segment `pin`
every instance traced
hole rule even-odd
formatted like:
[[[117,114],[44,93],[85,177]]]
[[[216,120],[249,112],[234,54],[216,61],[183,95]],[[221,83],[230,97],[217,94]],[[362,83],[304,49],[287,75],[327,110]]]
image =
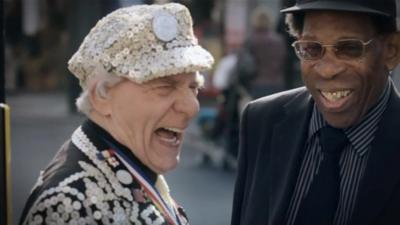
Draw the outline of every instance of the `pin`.
[[[97,154],[96,152],[97,159],[103,161],[105,158],[102,153],[98,152]]]
[[[136,202],[140,203],[144,203],[146,200],[143,193],[140,189],[133,189],[133,195]]]
[[[116,167],[120,164],[119,163],[114,157],[109,157],[107,160],[108,163],[115,168]]]
[[[133,179],[130,173],[125,170],[118,170],[116,174],[119,181],[124,184],[127,185],[132,183],[133,181]]]
[[[156,37],[162,41],[167,42],[171,41],[172,40],[177,36],[178,32],[178,25],[177,21],[175,17],[169,13],[165,11],[161,11],[154,15],[152,26],[153,27],[153,31]]]

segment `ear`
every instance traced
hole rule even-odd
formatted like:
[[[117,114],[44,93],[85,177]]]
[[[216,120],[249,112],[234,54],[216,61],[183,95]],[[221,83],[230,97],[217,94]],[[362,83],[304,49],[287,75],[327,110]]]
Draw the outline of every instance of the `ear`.
[[[108,116],[111,114],[112,108],[111,102],[112,103],[110,95],[104,95],[97,90],[98,82],[95,82],[90,88],[90,93],[89,97],[92,107],[93,110],[97,113],[104,116]]]
[[[400,63],[400,33],[398,32],[393,34],[389,34],[386,38],[385,49],[385,54],[384,58],[385,60],[385,64],[388,70],[391,71]]]

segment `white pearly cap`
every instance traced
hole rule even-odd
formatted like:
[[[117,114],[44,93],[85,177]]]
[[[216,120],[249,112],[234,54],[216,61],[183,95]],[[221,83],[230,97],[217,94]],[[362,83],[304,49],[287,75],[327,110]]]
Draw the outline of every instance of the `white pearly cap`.
[[[210,69],[214,61],[210,53],[199,45],[192,29],[193,24],[189,10],[183,5],[175,3],[170,3],[162,5],[138,5],[119,9],[102,18],[90,31],[77,51],[68,62],[68,68],[80,81],[82,87],[86,86],[86,81],[96,67],[101,66],[111,74],[124,77],[138,83],[142,83],[153,79],[186,72],[195,72]]]

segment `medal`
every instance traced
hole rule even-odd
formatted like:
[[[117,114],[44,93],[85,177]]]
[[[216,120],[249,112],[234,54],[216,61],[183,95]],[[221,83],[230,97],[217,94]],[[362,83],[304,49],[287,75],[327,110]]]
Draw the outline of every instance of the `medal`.
[[[131,184],[133,181],[133,179],[131,175],[128,171],[124,170],[118,170],[116,173],[116,175],[119,181],[124,184],[127,185]]]
[[[114,148],[107,150],[110,156],[112,156],[107,159],[113,158],[118,164],[122,163],[128,169],[126,170],[121,169],[116,172],[117,179],[122,183],[127,185],[133,183],[133,177],[137,180],[143,189],[151,199],[154,204],[158,209],[162,213],[169,224],[177,225],[181,225],[183,223],[181,222],[182,218],[177,210],[176,202],[172,205],[168,205],[159,192],[149,181],[149,180],[137,165],[136,165],[122,152],[118,151],[118,149],[110,143],[107,143]],[[144,201],[144,196],[137,192],[141,190],[134,190],[133,194],[136,200],[140,200],[138,202]]]

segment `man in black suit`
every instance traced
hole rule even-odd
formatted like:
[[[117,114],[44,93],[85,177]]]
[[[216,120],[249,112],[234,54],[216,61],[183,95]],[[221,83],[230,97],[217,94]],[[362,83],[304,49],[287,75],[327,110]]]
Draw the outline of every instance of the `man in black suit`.
[[[289,31],[298,39],[292,44],[301,62],[301,71],[305,87],[284,92],[262,98],[250,103],[243,112],[241,123],[239,165],[234,197],[232,225],[345,225],[400,224],[400,140],[398,133],[400,126],[400,96],[390,77],[390,72],[399,64],[400,48],[400,41],[396,25],[396,4],[399,0],[297,0],[295,6],[282,10],[287,16]]]

